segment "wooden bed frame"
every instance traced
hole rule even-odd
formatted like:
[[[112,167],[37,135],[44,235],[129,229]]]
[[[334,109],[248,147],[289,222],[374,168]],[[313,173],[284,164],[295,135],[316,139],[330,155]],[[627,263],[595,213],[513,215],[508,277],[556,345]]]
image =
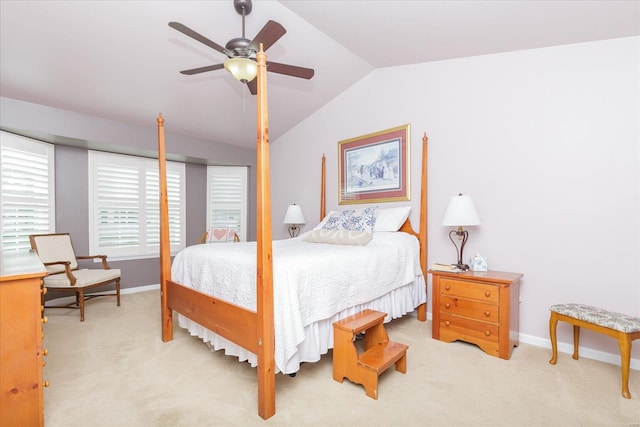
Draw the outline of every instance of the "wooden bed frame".
[[[165,343],[173,339],[173,310],[257,355],[258,399],[258,415],[266,420],[275,414],[275,360],[273,281],[272,256],[272,233],[270,196],[266,67],[266,56],[261,45],[256,58],[258,63],[257,86],[257,226],[257,308],[255,312],[181,285],[171,280],[171,259],[169,239],[168,204],[166,176],[166,158],[164,134],[164,120],[161,113],[158,117],[158,152],[160,183],[160,277],[161,299],[162,339]],[[427,238],[427,200],[426,196],[427,180],[427,138],[425,133],[423,140],[420,215],[420,231],[415,233],[408,218],[400,230],[414,235],[419,239],[422,271],[426,282]],[[322,169],[320,220],[326,214],[325,192],[325,156],[322,157]],[[426,321],[426,303],[418,306],[418,320]]]

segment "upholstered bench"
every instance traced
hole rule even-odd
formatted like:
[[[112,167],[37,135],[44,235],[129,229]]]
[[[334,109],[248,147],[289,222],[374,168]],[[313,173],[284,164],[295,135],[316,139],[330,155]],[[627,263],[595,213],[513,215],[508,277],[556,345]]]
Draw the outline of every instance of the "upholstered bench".
[[[578,304],[561,304],[550,307],[551,314],[549,324],[552,349],[552,357],[549,363],[555,365],[557,360],[557,342],[556,329],[558,320],[573,324],[574,351],[573,359],[578,360],[579,336],[581,326],[594,331],[617,339],[621,355],[622,377],[622,396],[628,399],[631,398],[628,386],[631,349],[633,340],[640,338],[640,318],[613,312],[590,306]]]

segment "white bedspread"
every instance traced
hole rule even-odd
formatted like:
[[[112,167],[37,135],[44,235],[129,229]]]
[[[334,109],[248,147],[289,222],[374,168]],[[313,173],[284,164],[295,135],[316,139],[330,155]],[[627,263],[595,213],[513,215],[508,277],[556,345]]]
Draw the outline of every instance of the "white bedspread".
[[[279,371],[286,372],[284,368],[297,351],[297,345],[305,339],[305,327],[320,320],[327,319],[344,310],[373,300],[412,282],[421,275],[419,256],[419,244],[415,237],[403,232],[377,232],[367,246],[345,246],[303,242],[300,238],[274,241],[273,248],[275,361]],[[256,310],[256,248],[255,241],[229,244],[205,244],[188,247],[176,256],[172,268],[172,276],[174,281],[252,310]]]

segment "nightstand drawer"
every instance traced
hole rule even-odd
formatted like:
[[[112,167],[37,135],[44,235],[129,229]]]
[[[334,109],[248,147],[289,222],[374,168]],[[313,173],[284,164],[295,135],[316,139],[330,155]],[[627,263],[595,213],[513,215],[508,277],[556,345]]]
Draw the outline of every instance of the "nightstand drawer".
[[[444,277],[442,277],[440,285],[440,291],[442,295],[455,296],[486,302],[498,304],[499,300],[499,287],[470,281],[456,280]]]
[[[494,304],[485,303],[481,302],[442,295],[440,301],[440,310],[442,314],[449,314],[491,322],[495,323],[499,323],[499,306]]]
[[[440,318],[440,331],[441,339],[446,339],[447,334],[453,334],[458,335],[459,339],[466,340],[470,338],[481,339],[485,341],[496,342],[497,344],[499,337],[499,326],[496,324],[481,322],[450,315],[445,313],[441,313]]]

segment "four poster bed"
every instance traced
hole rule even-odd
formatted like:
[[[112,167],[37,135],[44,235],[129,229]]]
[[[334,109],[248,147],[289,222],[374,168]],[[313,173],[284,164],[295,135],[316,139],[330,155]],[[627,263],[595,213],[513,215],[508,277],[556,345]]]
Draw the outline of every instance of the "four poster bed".
[[[213,346],[257,366],[258,382],[258,413],[264,420],[275,414],[275,372],[295,373],[302,362],[315,362],[333,346],[332,323],[369,307],[389,314],[388,320],[401,316],[417,308],[419,320],[426,321],[426,229],[427,207],[426,191],[427,137],[423,137],[420,222],[419,233],[414,231],[408,218],[391,230],[370,233],[370,240],[365,245],[312,243],[305,236],[272,242],[268,147],[268,126],[266,82],[266,56],[261,48],[257,56],[257,229],[256,241],[227,244],[202,244],[187,248],[176,255],[172,270],[170,258],[164,132],[164,121],[161,114],[158,119],[161,219],[161,309],[163,342],[173,340],[173,311],[177,311],[180,325]],[[325,161],[323,155],[320,218],[325,218]]]

